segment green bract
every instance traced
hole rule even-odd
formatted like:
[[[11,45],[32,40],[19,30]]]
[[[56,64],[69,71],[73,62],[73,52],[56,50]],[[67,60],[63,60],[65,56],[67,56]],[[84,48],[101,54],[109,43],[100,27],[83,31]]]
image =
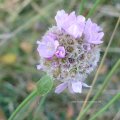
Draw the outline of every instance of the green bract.
[[[43,95],[47,93],[51,90],[53,85],[53,81],[51,77],[47,75],[44,76],[38,81],[37,86],[37,91],[39,95]]]

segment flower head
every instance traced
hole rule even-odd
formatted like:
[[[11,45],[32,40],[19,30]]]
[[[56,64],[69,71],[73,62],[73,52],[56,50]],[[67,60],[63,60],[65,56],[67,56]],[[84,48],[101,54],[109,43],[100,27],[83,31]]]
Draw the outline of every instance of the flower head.
[[[97,66],[98,60],[99,62],[100,52],[100,48],[99,44],[103,43],[101,42],[102,38],[104,34],[99,26],[91,21],[90,19],[86,20],[84,16],[78,15],[78,16],[73,12],[69,14],[64,11],[65,10],[60,10],[55,17],[55,18],[57,25],[49,29],[43,37],[42,40],[37,42],[38,43],[38,47],[37,49],[39,53],[40,57],[40,65],[37,66],[37,69],[42,69],[42,70],[47,72],[47,74],[51,76],[56,80],[61,82],[61,84],[56,87],[55,92],[57,93],[61,93],[64,89],[68,88],[71,93],[81,93],[83,87],[91,87],[84,83],[84,82],[87,77]]]

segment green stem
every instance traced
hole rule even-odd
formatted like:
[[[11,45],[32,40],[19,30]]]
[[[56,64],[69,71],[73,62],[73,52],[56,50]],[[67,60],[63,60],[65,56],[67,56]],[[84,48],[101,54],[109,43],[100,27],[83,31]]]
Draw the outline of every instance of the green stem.
[[[8,120],[14,120],[14,119],[19,112],[23,109],[25,105],[29,103],[30,100],[38,95],[44,96],[42,95],[47,96],[45,94],[49,92],[51,90],[53,83],[52,79],[50,79],[52,78],[47,75],[45,75],[37,82],[38,88],[33,91],[23,102],[19,105],[13,113]],[[42,105],[45,99],[45,97],[43,97],[41,102],[40,105]]]
[[[39,113],[43,110],[43,105],[47,96],[47,94],[45,95],[40,99],[40,103],[35,111],[35,114],[33,120],[39,120],[37,118]]]
[[[119,99],[120,99],[120,93],[116,95],[115,95],[111,101],[106,105],[104,106],[106,107],[104,107],[95,114],[93,116],[90,120],[97,120],[95,119],[99,116],[107,109],[115,102]]]
[[[79,9],[79,14],[82,14],[85,2],[87,1],[85,0],[81,0],[80,6]]]
[[[37,90],[35,90],[22,102],[12,114],[8,120],[14,120],[15,117],[20,110],[28,103],[31,99],[37,95]]]
[[[88,14],[87,17],[88,18],[93,14],[96,8],[99,4],[101,1],[102,0],[96,0],[96,1],[91,9]]]
[[[107,85],[110,81],[110,79],[113,74],[119,66],[120,64],[120,58],[113,67],[112,69],[107,76],[102,85],[100,89],[99,91],[98,89],[98,91],[91,101],[88,105],[83,111],[80,116],[81,119],[83,116],[89,109],[94,103],[95,99],[96,101],[97,99],[102,93],[107,86]]]

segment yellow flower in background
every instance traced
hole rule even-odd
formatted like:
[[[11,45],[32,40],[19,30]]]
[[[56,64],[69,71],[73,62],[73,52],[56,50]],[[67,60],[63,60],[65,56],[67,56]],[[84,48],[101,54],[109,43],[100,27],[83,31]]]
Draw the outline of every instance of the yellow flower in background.
[[[12,53],[8,53],[0,57],[0,62],[4,64],[14,64],[16,62],[17,58],[16,54]]]

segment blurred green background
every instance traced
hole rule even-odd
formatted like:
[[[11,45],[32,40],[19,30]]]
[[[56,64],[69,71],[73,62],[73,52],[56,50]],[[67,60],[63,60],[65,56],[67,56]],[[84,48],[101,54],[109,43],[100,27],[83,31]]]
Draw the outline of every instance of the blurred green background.
[[[48,28],[55,24],[54,16],[58,10],[63,9],[68,12],[75,11],[79,14],[80,12],[80,8],[81,0],[0,0],[0,120],[7,120],[8,118],[15,109],[24,99],[36,86],[35,82],[36,83],[41,77],[44,73],[40,71],[36,70],[36,66],[39,62],[39,57],[36,50],[37,46],[36,41],[41,38]],[[50,92],[42,103],[42,105],[39,104],[41,99],[39,96],[30,102],[27,108],[21,111],[22,116],[17,117],[22,120],[74,120],[78,114],[87,93],[89,89],[84,89],[82,94],[71,94],[66,91],[59,95],[54,94],[54,90]],[[91,17],[93,21],[97,22],[103,29],[105,33],[104,41],[104,45],[102,46],[101,57],[104,53],[106,47],[109,41],[117,20],[120,15],[120,0],[101,0],[94,13]],[[109,71],[120,57],[120,25],[116,32],[106,58],[103,66],[100,71],[100,75],[97,81],[90,98],[91,99],[99,88],[104,79]],[[94,105],[88,112],[86,116],[85,120],[88,120],[91,115],[96,111],[107,103],[116,93],[120,92],[120,71],[118,70],[112,77],[107,89],[104,93]],[[115,116],[118,110],[120,110],[120,102],[117,102],[103,114],[97,120],[112,120]],[[82,10],[82,13],[85,17],[89,11],[92,7],[95,1],[96,0],[87,0]],[[95,74],[95,71],[87,80],[88,84],[92,84],[91,83]]]

